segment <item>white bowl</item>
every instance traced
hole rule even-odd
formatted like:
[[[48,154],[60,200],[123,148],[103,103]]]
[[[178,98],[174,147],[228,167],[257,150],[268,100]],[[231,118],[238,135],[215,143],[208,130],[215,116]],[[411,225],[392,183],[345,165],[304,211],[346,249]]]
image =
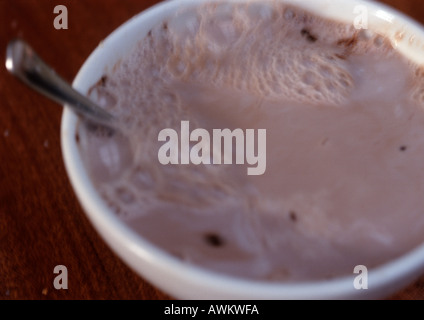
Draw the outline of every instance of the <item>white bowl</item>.
[[[116,216],[98,194],[89,178],[81,158],[75,137],[76,133],[77,118],[69,109],[65,109],[62,120],[61,135],[62,149],[66,167],[71,183],[82,206],[93,225],[103,238],[119,257],[141,276],[168,294],[181,299],[363,299],[387,297],[412,282],[424,272],[424,244],[396,260],[368,271],[368,290],[355,290],[354,283],[355,274],[330,280],[296,283],[267,282],[243,280],[205,270],[183,262],[150,243],[137,234]],[[356,0],[335,1],[331,0],[281,0],[307,9],[313,13],[337,20],[353,23],[357,6],[365,6],[369,14],[368,18],[369,28],[385,35],[391,39],[406,56],[419,63],[424,63],[424,55],[417,43],[424,43],[424,28],[402,14],[379,3]],[[150,28],[183,6],[191,6],[207,0],[173,0],[163,2],[145,11],[131,19],[119,28],[100,44],[83,65],[72,85],[84,94],[109,69],[140,40],[145,37]],[[404,31],[404,41],[396,42],[396,32],[400,30]],[[416,41],[409,41],[411,34]]]

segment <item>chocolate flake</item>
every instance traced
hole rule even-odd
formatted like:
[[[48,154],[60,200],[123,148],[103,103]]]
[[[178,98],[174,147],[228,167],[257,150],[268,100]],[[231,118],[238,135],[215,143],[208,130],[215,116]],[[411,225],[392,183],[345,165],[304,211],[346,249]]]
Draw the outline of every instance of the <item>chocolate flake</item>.
[[[99,83],[102,87],[105,87],[106,85],[106,81],[107,83],[108,77],[105,75],[103,75],[100,80]]]
[[[358,35],[356,32],[352,37],[348,38],[343,38],[338,40],[337,43],[338,46],[344,46],[348,48],[350,48],[356,45],[358,41]]]
[[[301,35],[306,38],[309,42],[316,42],[318,40],[316,36],[311,34],[312,33],[308,30],[304,28],[304,29],[301,30]]]
[[[294,211],[290,211],[289,213],[289,217],[292,222],[296,222],[298,221],[298,217],[296,212]]]
[[[212,233],[206,233],[204,237],[206,241],[210,246],[215,247],[220,247],[224,245],[224,240],[218,234]]]

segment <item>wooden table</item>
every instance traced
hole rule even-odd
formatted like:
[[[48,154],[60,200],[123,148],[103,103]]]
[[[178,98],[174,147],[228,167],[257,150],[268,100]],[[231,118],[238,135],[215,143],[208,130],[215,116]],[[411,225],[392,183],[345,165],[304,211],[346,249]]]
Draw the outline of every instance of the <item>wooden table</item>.
[[[63,164],[59,140],[61,108],[27,88],[7,73],[4,67],[0,67],[0,284],[0,299],[167,299],[171,298],[148,283],[133,272],[105,245],[86,218],[72,190]],[[0,0],[0,60],[4,62],[6,45],[15,35],[27,39],[46,61],[53,65],[64,78],[71,81],[87,57],[103,38],[129,18],[158,1],[120,0]],[[421,0],[387,0],[386,2],[424,23],[424,7]],[[424,299],[424,276],[391,299]],[[55,30],[53,23],[56,16],[53,11],[56,5],[65,5],[68,10],[68,30]],[[65,265],[68,271],[68,290],[58,290],[54,288],[53,281],[56,276],[53,272],[56,265]]]

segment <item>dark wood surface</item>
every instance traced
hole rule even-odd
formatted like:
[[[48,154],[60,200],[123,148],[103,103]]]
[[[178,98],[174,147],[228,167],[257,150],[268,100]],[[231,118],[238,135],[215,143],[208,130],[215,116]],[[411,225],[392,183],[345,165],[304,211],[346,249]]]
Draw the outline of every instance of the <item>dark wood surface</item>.
[[[0,293],[0,300],[5,299],[167,299],[171,298],[142,279],[121,262],[99,237],[85,216],[72,190],[64,168],[60,146],[60,121],[62,110],[57,105],[27,88],[7,73],[1,61],[0,74]],[[56,71],[69,81],[73,79],[83,62],[102,39],[128,19],[158,1],[119,0],[0,0],[0,60],[4,62],[6,45],[13,38],[17,36],[27,39],[46,61],[55,67]],[[386,0],[385,2],[399,9],[424,24],[424,5],[421,0]],[[394,299],[424,299],[424,276],[404,290],[389,298]],[[56,5],[65,5],[68,10],[69,30],[56,30],[53,25],[55,15],[52,11]],[[52,272],[56,265],[65,265],[68,270],[68,290],[56,290],[52,284],[56,275]]]

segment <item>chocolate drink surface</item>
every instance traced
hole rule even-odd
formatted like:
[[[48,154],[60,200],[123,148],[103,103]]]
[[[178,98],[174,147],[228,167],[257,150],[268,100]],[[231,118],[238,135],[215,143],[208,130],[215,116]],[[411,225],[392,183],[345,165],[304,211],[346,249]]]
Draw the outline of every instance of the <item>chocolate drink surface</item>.
[[[82,156],[97,190],[116,214],[143,237],[184,261],[226,274],[272,281],[297,281],[329,278],[352,273],[356,265],[375,267],[407,252],[424,241],[424,72],[397,52],[385,38],[368,30],[356,30],[353,25],[326,20],[297,8],[281,4],[256,2],[231,4],[223,2],[183,9],[150,30],[142,41],[90,90],[91,98],[122,120],[125,133],[130,139],[128,143],[101,131],[80,129],[80,144]],[[266,130],[266,171],[258,175],[246,175],[247,164],[162,164],[157,157],[164,143],[157,139],[163,129],[170,128],[180,133],[183,120],[190,123],[190,130],[201,128],[209,132],[217,129]],[[197,144],[191,140],[190,149]]]

